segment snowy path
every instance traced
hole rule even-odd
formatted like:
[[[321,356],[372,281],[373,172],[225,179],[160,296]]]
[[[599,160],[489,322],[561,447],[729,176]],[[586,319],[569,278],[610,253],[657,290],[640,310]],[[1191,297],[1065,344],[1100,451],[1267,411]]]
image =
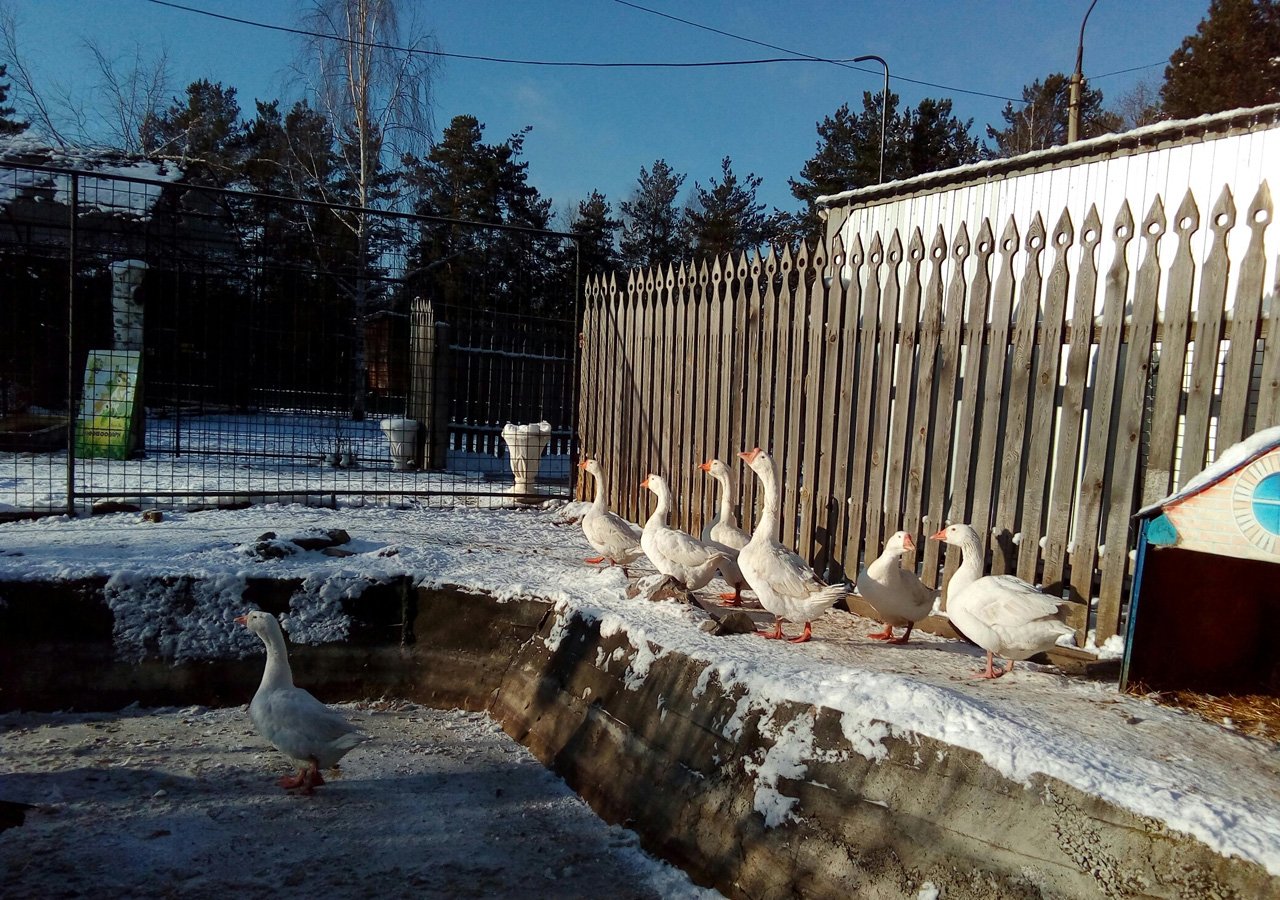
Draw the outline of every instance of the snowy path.
[[[0,833],[0,893],[7,897],[119,896],[144,897],[201,896],[340,898],[510,896],[651,898],[720,896],[696,887],[680,871],[645,855],[632,831],[606,825],[561,781],[481,714],[431,711],[405,702],[342,706],[348,716],[377,738],[346,757],[341,775],[307,798],[279,789],[274,779],[288,771],[288,762],[254,733],[245,709],[125,710],[118,714],[0,714],[0,797],[37,803],[24,825]]]

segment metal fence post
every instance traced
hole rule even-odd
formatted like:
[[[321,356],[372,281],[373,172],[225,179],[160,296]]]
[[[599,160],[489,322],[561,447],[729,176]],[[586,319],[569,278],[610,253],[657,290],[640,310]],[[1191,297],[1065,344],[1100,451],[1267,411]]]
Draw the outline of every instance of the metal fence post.
[[[421,469],[443,469],[447,460],[451,375],[448,360],[450,326],[445,322],[437,320],[434,306],[430,300],[414,298],[411,308],[410,331],[410,390],[408,404],[409,417],[420,422],[420,439],[416,452],[416,462]]]
[[[77,257],[76,253],[77,235],[77,213],[79,184],[78,175],[73,173],[69,177],[68,285],[67,308],[67,420],[66,506],[68,516],[74,516],[75,452],[77,405],[78,400],[74,335],[74,309]]]

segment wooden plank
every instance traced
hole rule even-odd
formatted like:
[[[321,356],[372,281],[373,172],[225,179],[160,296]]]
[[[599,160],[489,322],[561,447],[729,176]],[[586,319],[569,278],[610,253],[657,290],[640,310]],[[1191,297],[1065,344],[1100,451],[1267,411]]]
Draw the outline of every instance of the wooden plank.
[[[689,349],[688,320],[689,295],[693,280],[687,267],[682,264],[672,274],[673,305],[671,355],[671,367],[669,371],[670,413],[670,448],[662,471],[673,491],[673,506],[670,521],[675,527],[687,531],[689,515],[689,478],[684,465],[685,454],[689,452],[690,436],[686,426],[689,407],[695,402],[689,391],[690,354]]]
[[[1000,269],[993,289],[987,328],[985,371],[982,395],[977,413],[980,425],[980,432],[977,456],[975,460],[970,524],[977,530],[985,547],[991,542],[995,493],[1000,474],[1002,421],[1007,413],[1007,397],[1005,391],[1007,357],[1009,352],[1009,333],[1015,287],[1013,260],[1018,248],[1019,235],[1015,220],[1010,215],[998,244],[1001,261]],[[996,554],[1001,557],[997,571],[1005,572],[1004,554]]]
[[[800,504],[801,519],[798,552],[813,564],[816,571],[822,572],[830,555],[828,547],[820,552],[815,543],[820,520],[824,517],[829,492],[828,475],[824,470],[825,449],[835,422],[826,408],[826,386],[831,376],[826,368],[828,293],[825,282],[828,278],[828,259],[825,246],[820,242],[812,251],[804,280],[806,287],[806,357],[803,374],[805,388],[802,425],[804,440]]]
[[[778,298],[776,280],[779,264],[777,255],[771,250],[761,264],[760,316],[759,321],[760,361],[759,383],[757,388],[755,402],[748,411],[748,415],[754,417],[754,446],[759,446],[772,454],[774,400],[775,362],[778,333]],[[757,480],[754,476],[743,480],[750,486],[752,499],[757,499]]]
[[[926,531],[932,533],[945,526],[951,486],[951,466],[955,445],[953,441],[966,305],[967,284],[964,269],[971,250],[967,227],[962,221],[951,243],[950,256],[951,262],[950,279],[947,287],[937,354],[937,388],[934,394],[932,413],[932,433],[928,479]],[[939,577],[940,557],[946,545],[940,542],[925,540],[922,565],[923,578],[931,587],[940,587],[943,582]],[[945,234],[940,226],[935,243],[945,240]],[[950,565],[958,565],[958,552]]]
[[[1208,259],[1202,269],[1193,338],[1193,351],[1187,401],[1184,435],[1179,465],[1178,486],[1182,486],[1204,468],[1208,461],[1208,439],[1218,367],[1219,350],[1224,314],[1229,266],[1227,251],[1227,237],[1236,220],[1236,210],[1230,190],[1225,185],[1211,212],[1209,222],[1212,238]]]
[[[737,260],[726,285],[721,320],[725,333],[723,340],[722,383],[723,399],[728,401],[722,406],[723,425],[725,437],[720,450],[727,465],[736,468],[742,465],[736,453],[749,449],[743,438],[743,419],[747,381],[758,357],[758,348],[747,343],[748,293],[746,287],[750,266],[744,254]],[[746,479],[740,477],[736,502],[739,506],[739,521],[746,524],[750,510],[742,507],[742,482]]]
[[[724,395],[721,342],[724,336],[720,328],[722,312],[724,282],[731,263],[727,267],[717,259],[708,275],[704,267],[700,271],[700,289],[698,294],[697,329],[698,339],[695,360],[702,384],[702,398],[701,413],[695,421],[695,429],[698,433],[691,472],[695,487],[697,518],[693,525],[695,535],[699,535],[714,516],[715,495],[707,483],[708,479],[695,466],[713,456],[721,457],[722,434],[720,430],[722,405],[728,405]]]
[[[1259,328],[1265,266],[1264,234],[1272,212],[1268,185],[1263,181],[1251,203],[1246,220],[1250,233],[1250,241],[1240,266],[1232,312],[1231,338],[1224,366],[1222,399],[1217,438],[1217,454],[1248,436],[1250,380],[1253,374]]]
[[[1280,424],[1280,310],[1273,306],[1265,317],[1266,323],[1265,353],[1262,364],[1259,393],[1257,427],[1259,429]],[[1271,296],[1280,296],[1280,267],[1276,268],[1276,279],[1271,291]]]
[[[1097,250],[1102,234],[1101,222],[1096,205],[1091,205],[1080,231],[1081,254],[1076,276],[1068,338],[1067,358],[1063,380],[1053,483],[1051,487],[1041,581],[1056,596],[1061,589],[1067,561],[1078,481],[1076,475],[1081,463],[1085,397],[1093,344],[1093,325],[1097,286]],[[1087,603],[1092,592],[1080,595],[1073,589],[1068,598],[1078,603]],[[1092,557],[1090,559],[1089,584],[1092,578]]]
[[[778,303],[777,308],[774,381],[773,386],[771,444],[773,455],[780,468],[779,479],[780,500],[779,537],[786,547],[794,548],[796,537],[796,487],[799,466],[795,452],[797,448],[791,443],[791,401],[799,392],[793,360],[795,352],[793,322],[796,317],[803,317],[803,312],[797,309],[795,285],[795,259],[789,247],[784,246],[780,257],[777,283]]]
[[[638,337],[641,342],[637,383],[638,392],[637,415],[639,445],[631,469],[627,474],[625,487],[632,521],[643,522],[649,514],[650,502],[644,491],[636,487],[656,461],[656,429],[659,417],[660,397],[655,390],[662,373],[662,306],[660,297],[654,294],[652,273],[642,283],[642,317]]]
[[[818,464],[814,505],[814,568],[821,576],[830,581],[843,577],[843,572],[835,573],[834,567],[841,545],[837,544],[838,522],[843,513],[843,501],[833,489],[837,456],[843,451],[837,441],[842,417],[836,405],[842,380],[840,343],[844,309],[844,292],[839,272],[844,261],[842,243],[837,236],[826,253],[825,269],[820,268],[823,285],[822,309],[823,313],[819,336],[821,347],[821,394],[814,413],[821,416],[825,424],[819,442]]]
[[[859,313],[858,352],[858,371],[853,432],[854,436],[852,456],[849,464],[850,498],[848,503],[849,529],[846,542],[845,570],[857,572],[863,558],[865,527],[868,506],[867,479],[872,442],[876,350],[878,343],[881,299],[880,286],[880,271],[884,262],[883,245],[878,232],[866,254],[866,281]]]
[[[810,311],[809,280],[810,250],[802,244],[792,261],[792,270],[784,286],[790,312],[788,359],[785,396],[783,442],[783,519],[786,545],[796,549],[807,559],[809,554],[798,547],[798,531],[803,503],[800,488],[804,458],[803,407],[805,392],[805,367],[807,359],[808,316]]]
[[[1112,405],[1117,391],[1117,368],[1123,327],[1129,272],[1126,255],[1127,246],[1134,236],[1134,225],[1128,202],[1123,202],[1112,228],[1113,258],[1105,277],[1101,335],[1094,361],[1093,400],[1082,472],[1077,529],[1070,558],[1072,594],[1091,604],[1102,516],[1103,492],[1106,472],[1111,462],[1109,442]],[[1087,621],[1078,628],[1076,645],[1084,647],[1088,625]]]
[[[1171,225],[1179,238],[1168,278],[1159,353],[1155,368],[1156,385],[1153,401],[1142,500],[1143,505],[1153,503],[1170,494],[1174,484],[1174,463],[1178,439],[1178,426],[1185,376],[1195,265],[1192,249],[1192,237],[1199,228],[1200,214],[1192,192],[1188,188]]]
[[[1069,278],[1067,257],[1074,240],[1074,230],[1065,207],[1053,231],[1051,242],[1054,249],[1054,259],[1044,291],[1044,304],[1035,373],[1029,404],[1032,414],[1028,439],[1026,475],[1018,530],[1022,537],[1018,550],[1017,576],[1031,583],[1037,583],[1045,502],[1054,466],[1053,441],[1057,406],[1057,394],[1061,372],[1062,340]]]
[[[891,382],[892,422],[888,455],[888,470],[881,541],[898,529],[905,529],[908,519],[919,521],[919,509],[908,511],[904,503],[905,486],[908,458],[908,443],[919,395],[915,375],[915,360],[919,338],[921,286],[920,270],[924,255],[923,239],[919,227],[913,229],[907,247],[905,260],[907,279],[901,303],[895,369]],[[914,525],[909,531],[915,534]]]
[[[830,569],[832,578],[856,579],[857,569],[850,571],[848,567],[856,564],[856,555],[851,561],[846,550],[858,525],[849,512],[851,485],[851,455],[855,436],[860,427],[856,421],[856,404],[860,318],[862,298],[862,279],[865,257],[860,236],[854,233],[838,273],[841,294],[840,343],[840,377],[837,385],[832,411],[837,418],[832,492],[836,531],[834,538],[835,558]]]
[[[885,256],[885,277],[881,295],[874,411],[870,427],[872,432],[868,463],[864,547],[860,565],[865,565],[880,553],[885,522],[885,495],[887,482],[895,361],[894,347],[898,339],[901,292],[899,271],[904,255],[899,233],[894,229]]]
[[[939,444],[949,447],[949,440],[935,430],[934,412],[940,364],[939,347],[942,336],[942,316],[944,292],[942,269],[947,253],[947,241],[940,225],[926,255],[931,270],[923,295],[923,310],[920,317],[914,414],[908,438],[905,507],[902,527],[916,538],[918,550],[924,551],[932,542],[927,539],[938,529],[929,527],[928,502],[930,485],[929,461]],[[911,551],[903,557],[903,566],[914,571],[917,567],[917,551]],[[912,242],[913,247],[918,239],[923,246],[922,234],[917,230]]]
[[[1037,360],[1035,344],[1043,284],[1041,260],[1046,241],[1046,232],[1042,216],[1036,212],[1024,242],[1027,259],[1022,280],[1018,287],[1018,304],[1013,313],[1014,324],[1006,374],[1007,386],[1001,398],[1005,408],[1002,427],[998,491],[992,516],[994,539],[991,571],[1002,574],[1016,570],[1020,541],[1027,541],[1035,548],[1040,534],[1023,534],[1020,529],[1023,479],[1044,478],[1047,460],[1029,457],[1027,453],[1027,415],[1033,400],[1053,408],[1053,396],[1047,402],[1032,395],[1032,370]]]
[[[1106,552],[1102,555],[1100,586],[1096,625],[1096,640],[1099,645],[1118,632],[1126,573],[1131,567],[1129,549],[1137,543],[1131,519],[1137,508],[1142,421],[1148,395],[1148,381],[1160,282],[1159,241],[1166,229],[1166,219],[1161,198],[1157,195],[1143,223],[1144,256],[1138,270],[1132,302],[1131,324],[1121,388],[1117,438],[1111,463],[1112,487],[1106,512],[1105,535]]]

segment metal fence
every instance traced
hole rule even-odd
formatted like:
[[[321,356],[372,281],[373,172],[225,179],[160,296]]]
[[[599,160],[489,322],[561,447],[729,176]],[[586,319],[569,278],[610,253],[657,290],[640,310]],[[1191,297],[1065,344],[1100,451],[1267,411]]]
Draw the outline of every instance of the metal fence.
[[[576,423],[576,253],[568,235],[360,209],[97,171],[0,161],[0,517],[172,505],[193,508],[273,501],[322,503],[397,502],[443,495],[496,496],[511,490],[512,478],[501,430],[507,423],[548,422],[536,496],[568,494]],[[414,433],[397,428],[406,417],[420,423]]]

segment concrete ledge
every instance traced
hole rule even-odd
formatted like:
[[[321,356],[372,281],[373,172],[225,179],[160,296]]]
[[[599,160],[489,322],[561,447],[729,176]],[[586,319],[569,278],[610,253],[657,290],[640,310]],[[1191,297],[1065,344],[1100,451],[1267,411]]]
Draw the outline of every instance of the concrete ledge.
[[[550,602],[534,599],[501,602],[454,587],[411,588],[408,578],[371,587],[341,605],[352,620],[349,641],[290,649],[298,681],[326,701],[394,695],[440,707],[487,710],[505,730],[561,775],[607,820],[638,831],[647,849],[684,867],[695,879],[733,897],[911,897],[929,880],[947,897],[1280,897],[1280,882],[1258,865],[1220,856],[1198,841],[1043,776],[1023,785],[1004,778],[974,753],[918,735],[888,736],[861,747],[843,733],[840,714],[819,706],[757,703],[703,675],[706,664],[675,652],[658,652],[641,680],[632,669],[637,653],[626,633],[604,635],[595,620],[562,616]],[[138,662],[119,659],[113,647],[113,616],[100,579],[56,584],[0,583],[0,709],[111,709],[136,701],[147,705],[244,704],[250,699],[261,673],[261,655],[183,663],[150,656]],[[286,610],[298,584],[263,580],[246,589],[246,600],[276,612]],[[790,816],[770,828],[760,810],[762,800],[790,807]]]

